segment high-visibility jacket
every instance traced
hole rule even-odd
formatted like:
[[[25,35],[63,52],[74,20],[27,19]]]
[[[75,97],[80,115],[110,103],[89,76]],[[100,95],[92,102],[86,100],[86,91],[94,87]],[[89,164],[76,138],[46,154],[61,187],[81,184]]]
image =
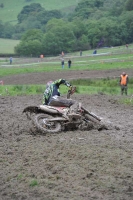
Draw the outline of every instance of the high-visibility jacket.
[[[120,84],[123,85],[127,85],[128,79],[128,75],[123,76],[125,75],[121,75],[121,76]]]

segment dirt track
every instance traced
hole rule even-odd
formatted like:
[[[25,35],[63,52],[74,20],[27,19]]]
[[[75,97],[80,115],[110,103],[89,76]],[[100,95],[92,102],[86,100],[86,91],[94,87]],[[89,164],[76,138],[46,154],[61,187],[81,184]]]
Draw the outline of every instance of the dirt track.
[[[22,113],[25,106],[32,105],[39,105],[43,97],[39,95],[35,96],[0,97],[1,112],[0,123],[0,144],[1,148],[0,169],[0,199],[5,200],[62,200],[66,199],[73,200],[91,200],[95,199],[114,200],[133,200],[133,158],[132,154],[133,150],[133,107],[119,104],[118,99],[123,98],[119,96],[95,95],[78,95],[74,94],[73,98],[81,102],[91,111],[102,117],[106,121],[117,127],[112,130],[106,130],[100,131],[94,130],[81,132],[77,131],[62,132],[58,134],[48,135],[41,135],[37,133],[33,135],[30,130],[29,123],[26,118]],[[92,73],[96,77],[108,77],[119,76],[121,71],[114,71],[95,72],[83,71],[59,73],[53,73],[34,74],[24,75],[3,78],[5,84],[33,84],[31,83],[43,84],[48,80],[62,78],[70,79],[75,77],[93,77]],[[133,70],[125,71],[133,77]]]

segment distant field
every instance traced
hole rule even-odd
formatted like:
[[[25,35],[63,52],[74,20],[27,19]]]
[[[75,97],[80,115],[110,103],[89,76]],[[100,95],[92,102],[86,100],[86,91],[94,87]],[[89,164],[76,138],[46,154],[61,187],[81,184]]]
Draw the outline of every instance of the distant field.
[[[58,9],[65,10],[67,13],[67,9],[68,11],[72,10],[70,9],[76,6],[80,0],[47,0],[32,0],[28,2],[25,0],[21,1],[15,0],[0,0],[0,4],[2,3],[4,4],[4,8],[0,8],[0,20],[2,20],[4,22],[12,22],[13,24],[17,23],[17,15],[19,14],[23,7],[32,3],[40,3],[42,7],[43,7],[47,10]]]
[[[14,54],[14,48],[19,42],[19,40],[4,39],[0,38],[0,54],[5,54],[3,53],[10,54]]]
[[[75,52],[67,54],[66,54],[64,58],[65,62],[65,66],[68,66],[67,65],[68,58],[72,60],[72,69],[77,71],[78,70],[99,70],[120,69],[132,69],[133,67],[133,44],[130,44],[128,49],[125,48],[125,46],[110,48],[102,48],[97,50],[98,53],[95,55],[93,55],[93,50],[85,51],[83,51],[83,55],[79,57],[79,52]],[[23,57],[17,58],[13,57],[13,61],[12,68],[9,64],[9,63],[1,60],[0,65],[1,69],[1,76],[5,76],[9,75],[18,74],[38,72],[50,72],[54,70],[54,71],[58,71],[62,70],[60,62],[61,58],[58,56],[55,57],[44,57],[43,61],[39,59],[41,58],[21,58]],[[65,70],[69,70],[65,67],[64,71]]]

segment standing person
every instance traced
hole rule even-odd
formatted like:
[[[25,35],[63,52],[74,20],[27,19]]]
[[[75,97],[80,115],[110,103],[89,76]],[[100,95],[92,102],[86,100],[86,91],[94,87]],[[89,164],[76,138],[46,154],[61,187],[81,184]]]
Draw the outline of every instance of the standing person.
[[[93,53],[93,54],[97,54],[97,50],[95,49]]]
[[[70,83],[64,79],[59,79],[57,80],[53,82],[54,81],[49,81],[46,86],[46,90],[44,92],[43,99],[43,103],[44,105],[53,106],[60,106],[71,107],[71,112],[76,111],[77,111],[79,104],[77,101],[70,99],[64,98],[60,96],[59,88],[61,84],[63,84],[70,88],[73,86]]]
[[[44,55],[42,54],[40,55],[41,61],[42,61],[44,57]]]
[[[63,57],[64,57],[64,53],[63,50],[61,54],[62,56]]]
[[[63,70],[64,68],[64,60],[63,58],[61,62],[62,68]]]
[[[72,63],[70,59],[68,61],[68,68],[72,67],[71,66],[71,62]]]
[[[12,64],[12,62],[13,58],[11,56],[10,58],[9,61],[10,59],[10,64]]]
[[[126,48],[128,49],[128,44],[126,44]]]
[[[129,80],[128,75],[124,72],[123,72],[120,77],[120,81],[121,91],[121,95],[123,95],[124,91],[127,96],[127,91],[128,87],[127,87]]]
[[[82,56],[82,51],[80,49],[80,56]]]

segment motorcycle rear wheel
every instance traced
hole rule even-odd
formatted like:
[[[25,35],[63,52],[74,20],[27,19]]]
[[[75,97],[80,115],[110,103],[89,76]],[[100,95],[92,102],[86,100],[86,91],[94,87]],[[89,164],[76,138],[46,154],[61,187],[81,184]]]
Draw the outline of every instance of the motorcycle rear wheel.
[[[37,114],[34,119],[34,123],[38,130],[42,132],[43,133],[56,133],[61,131],[61,126],[60,122],[55,121],[53,122],[47,122],[47,119],[55,118],[50,115],[46,114]]]

